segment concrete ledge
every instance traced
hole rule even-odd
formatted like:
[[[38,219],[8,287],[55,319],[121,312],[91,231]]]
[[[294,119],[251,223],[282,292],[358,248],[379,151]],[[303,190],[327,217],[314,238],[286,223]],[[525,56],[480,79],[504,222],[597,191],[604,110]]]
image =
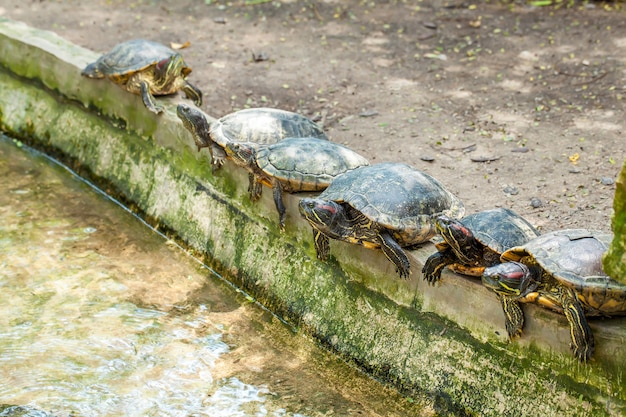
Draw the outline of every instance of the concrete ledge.
[[[591,364],[580,364],[568,353],[569,334],[565,318],[533,306],[525,306],[527,324],[524,336],[518,342],[507,342],[502,310],[495,296],[474,280],[446,273],[436,288],[424,284],[419,273],[423,261],[434,250],[431,244],[411,253],[413,276],[410,281],[399,281],[390,263],[380,253],[339,242],[331,242],[331,258],[326,264],[316,260],[309,227],[297,212],[298,196],[288,196],[287,232],[280,233],[270,192],[265,191],[259,204],[250,203],[247,194],[247,174],[229,163],[216,176],[211,173],[207,150],[197,153],[191,137],[175,116],[175,106],[183,97],[159,99],[166,105],[165,113],[157,117],[145,109],[139,97],[125,92],[107,81],[81,78],[80,69],[97,56],[48,32],[39,31],[16,22],[0,19],[0,129],[35,146],[52,152],[84,173],[101,181],[113,193],[186,242],[189,247],[207,257],[207,262],[286,320],[316,338],[383,381],[392,383],[415,398],[432,403],[442,414],[469,415],[617,415],[626,413],[626,385],[623,380],[626,367],[626,319],[595,320],[591,323],[596,339],[597,351]]]

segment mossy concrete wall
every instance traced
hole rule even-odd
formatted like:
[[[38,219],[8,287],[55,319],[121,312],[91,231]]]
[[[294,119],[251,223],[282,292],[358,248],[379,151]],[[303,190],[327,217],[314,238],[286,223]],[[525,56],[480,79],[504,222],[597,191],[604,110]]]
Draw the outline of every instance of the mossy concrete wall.
[[[616,182],[616,189],[614,201],[614,212],[612,220],[612,228],[615,234],[614,239],[610,248],[603,261],[606,272],[617,280],[626,283],[626,162],[625,160],[621,172]]]
[[[409,254],[413,264],[412,280],[399,281],[391,264],[378,252],[339,242],[331,242],[331,258],[326,264],[316,259],[309,227],[296,211],[299,196],[288,196],[287,232],[280,233],[270,193],[266,191],[258,204],[251,203],[247,196],[247,174],[229,163],[213,176],[206,149],[197,154],[191,137],[175,116],[175,106],[181,97],[159,99],[166,105],[165,113],[157,117],[145,109],[139,97],[127,93],[106,81],[81,78],[80,69],[98,56],[51,34],[8,20],[0,20],[0,128],[13,136],[57,155],[85,174],[102,182],[106,189],[176,235],[223,274],[297,328],[309,334],[385,382],[392,383],[416,399],[431,403],[443,414],[466,415],[618,415],[626,413],[626,348],[626,319],[592,320],[597,349],[593,362],[581,365],[568,352],[569,334],[564,317],[526,305],[527,323],[524,336],[516,342],[507,341],[502,311],[496,298],[476,281],[447,273],[435,288],[424,284],[419,273],[422,263],[434,250],[431,244]]]

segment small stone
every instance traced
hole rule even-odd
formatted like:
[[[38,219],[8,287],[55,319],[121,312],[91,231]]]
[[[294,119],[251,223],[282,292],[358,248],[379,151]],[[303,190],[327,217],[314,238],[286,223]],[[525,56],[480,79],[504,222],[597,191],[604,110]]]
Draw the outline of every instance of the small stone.
[[[469,159],[473,162],[491,162],[500,159],[500,156],[478,156],[476,157],[472,157]]]
[[[266,53],[262,51],[263,52],[255,53],[257,52],[252,52],[252,60],[255,62],[261,62],[269,60],[269,55]]]
[[[533,197],[530,202],[530,205],[534,208],[538,208],[542,207],[543,203],[542,202],[539,198]]]
[[[429,155],[425,155],[420,157],[421,161],[432,162],[436,159],[435,158]]]
[[[615,181],[613,178],[609,177],[602,177],[601,176],[600,181],[603,185],[612,185],[616,182]]]
[[[477,148],[476,144],[472,144],[468,146],[462,148],[462,152],[465,153],[469,153],[475,151]]]
[[[523,147],[518,147],[511,150],[511,152],[520,153],[525,153],[529,152],[530,149],[527,147],[521,146]]]
[[[380,113],[377,111],[372,109],[370,110],[366,110],[360,113],[359,112],[359,117],[370,117],[378,115]]]
[[[519,192],[518,188],[513,186],[507,185],[503,190],[504,193],[510,195],[517,195]]]

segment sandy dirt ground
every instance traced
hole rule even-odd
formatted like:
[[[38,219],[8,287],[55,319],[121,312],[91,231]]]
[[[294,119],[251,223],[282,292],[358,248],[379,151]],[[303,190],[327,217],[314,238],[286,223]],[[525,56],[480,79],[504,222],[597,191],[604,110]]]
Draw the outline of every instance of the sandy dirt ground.
[[[375,162],[397,161],[410,164],[440,179],[465,202],[468,213],[495,207],[510,207],[544,231],[581,226],[609,231],[616,177],[626,157],[626,142],[623,137],[626,47],[626,14],[618,4],[566,2],[544,7],[521,2],[445,0],[419,1],[209,1],[42,1],[4,0],[0,4],[0,15],[53,31],[75,43],[98,52],[105,52],[119,42],[133,38],[147,38],[167,44],[191,44],[182,52],[193,71],[189,79],[204,91],[203,110],[216,117],[247,107],[269,106],[300,112],[322,123],[332,140],[346,144]]]

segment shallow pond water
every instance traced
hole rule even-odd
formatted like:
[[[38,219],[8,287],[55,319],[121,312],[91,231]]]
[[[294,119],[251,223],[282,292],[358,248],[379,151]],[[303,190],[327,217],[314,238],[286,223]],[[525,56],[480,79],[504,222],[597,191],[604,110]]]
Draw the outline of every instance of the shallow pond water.
[[[238,416],[433,415],[432,407],[415,403],[362,374],[290,328],[186,254],[179,246],[150,229],[145,223],[53,161],[16,141],[0,136],[0,403],[22,406],[10,408],[0,406],[0,415],[107,416]]]

